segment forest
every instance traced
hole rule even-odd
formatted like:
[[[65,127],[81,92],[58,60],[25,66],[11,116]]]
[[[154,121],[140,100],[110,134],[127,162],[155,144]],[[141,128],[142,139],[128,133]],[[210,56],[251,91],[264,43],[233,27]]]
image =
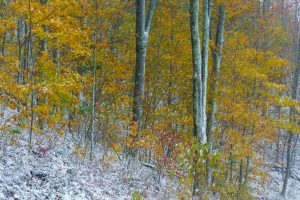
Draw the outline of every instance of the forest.
[[[0,200],[86,200],[126,199],[137,200],[173,200],[177,199],[230,200],[291,200],[300,199],[300,96],[300,0],[0,0]]]

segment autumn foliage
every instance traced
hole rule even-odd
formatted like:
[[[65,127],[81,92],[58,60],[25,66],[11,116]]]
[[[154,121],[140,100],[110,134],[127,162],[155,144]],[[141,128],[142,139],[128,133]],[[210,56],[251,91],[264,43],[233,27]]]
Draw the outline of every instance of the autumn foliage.
[[[193,135],[193,104],[192,99],[193,75],[189,20],[189,0],[160,0],[157,4],[153,19],[147,48],[145,84],[145,96],[143,100],[143,114],[140,127],[132,121],[132,115],[135,56],[135,8],[134,1],[120,0],[26,0],[2,1],[0,16],[1,53],[0,58],[0,102],[3,108],[9,108],[15,111],[8,121],[0,126],[1,133],[16,143],[20,134],[28,134],[30,145],[38,145],[34,135],[45,135],[50,142],[55,139],[49,133],[55,132],[59,138],[67,134],[77,138],[78,144],[74,149],[80,158],[87,156],[87,146],[92,136],[96,144],[104,145],[120,155],[129,155],[128,149],[135,149],[138,153],[140,162],[153,164],[166,176],[176,176],[185,189],[179,194],[182,198],[191,196],[195,167],[202,175],[200,181],[204,188],[219,193],[228,199],[249,199],[249,182],[262,182],[267,176],[260,170],[265,159],[261,156],[271,146],[276,145],[279,133],[291,132],[295,134],[300,133],[299,124],[299,101],[290,97],[291,85],[291,74],[295,71],[298,39],[297,24],[294,20],[295,5],[291,4],[282,14],[280,4],[275,2],[265,10],[260,1],[231,0],[227,1],[218,0],[214,1],[211,12],[211,33],[209,50],[208,101],[213,97],[212,83],[217,82],[218,89],[214,96],[217,106],[215,129],[212,138],[212,152],[207,144],[198,144]],[[214,41],[218,19],[218,8],[221,5],[225,6],[226,12],[223,52],[219,78],[210,78],[212,73],[212,51],[218,48]],[[212,184],[205,185],[206,158],[211,159],[209,166],[212,170]],[[91,135],[91,114],[93,108],[95,112],[95,134]],[[95,97],[93,105],[93,83],[95,83]],[[292,117],[287,109],[294,109]],[[39,149],[43,153],[47,151],[47,147]],[[286,18],[286,23],[282,23],[283,14]],[[212,108],[207,105],[207,113]]]

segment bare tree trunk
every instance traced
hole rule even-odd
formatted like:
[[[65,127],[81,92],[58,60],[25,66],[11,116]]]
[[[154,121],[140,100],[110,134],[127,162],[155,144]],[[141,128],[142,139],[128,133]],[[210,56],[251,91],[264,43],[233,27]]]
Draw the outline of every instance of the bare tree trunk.
[[[249,175],[250,167],[250,161],[251,161],[249,156],[247,156],[246,165],[245,174],[245,178],[244,183],[247,184]]]
[[[292,144],[293,134],[290,130],[288,133],[287,150],[287,152],[286,161],[287,159],[286,170],[283,185],[281,195],[284,196],[286,195],[287,188],[289,176],[290,176],[291,166],[292,152],[291,154]],[[300,62],[300,58],[299,51],[297,57],[298,63],[297,61],[298,67],[297,65],[296,70],[293,77],[293,82],[291,95],[292,99],[297,100],[298,98],[298,88],[299,82],[300,68],[299,64]],[[296,122],[297,124],[297,120],[295,116],[295,111],[293,107],[290,107],[290,121],[292,122]],[[298,44],[300,50],[300,41]]]
[[[6,47],[5,49],[6,42],[7,32],[5,29],[2,37],[2,45],[1,49],[2,61],[0,62],[4,63],[5,55],[5,51]],[[1,6],[4,12],[3,15],[1,13],[1,17],[5,15],[4,14],[6,9],[7,4],[6,0],[2,0]]]
[[[212,95],[210,99],[209,104],[211,108],[208,114],[207,130],[207,140],[209,147],[209,153],[213,152],[212,151],[212,144],[213,134],[215,127],[216,121],[215,116],[217,109],[216,97],[218,89],[218,82],[220,70],[222,56],[223,44],[224,36],[223,38],[224,32],[225,13],[225,9],[224,5],[220,5],[222,6],[219,6],[219,20],[217,30],[215,45],[216,47],[213,51],[213,71],[212,75],[214,80],[213,79],[212,86]],[[210,161],[208,157],[206,163],[206,180],[209,185],[211,182],[211,170],[209,166]]]
[[[199,15],[199,0],[191,0],[190,7],[190,17],[191,39],[192,44],[193,66],[193,94],[194,128],[194,135],[197,137],[200,144],[203,144],[207,142],[206,133],[207,132],[203,132],[206,122],[204,124],[203,109],[203,98],[202,100],[203,94],[203,90],[202,83],[203,85],[202,66],[201,47],[200,43],[199,28],[199,23],[198,19]]]
[[[291,146],[293,135],[293,133],[291,132],[289,132],[288,137],[287,151],[286,160],[287,161],[285,174],[282,190],[281,195],[284,196],[286,195],[287,188],[288,184],[288,180],[290,175],[291,167]]]
[[[279,162],[279,158],[280,148],[280,131],[277,135],[276,148],[276,155],[275,162]]]
[[[61,55],[60,48],[59,50],[58,48],[54,50],[53,55],[54,59],[54,63],[57,65],[55,66],[59,66],[60,64],[60,53]]]
[[[46,39],[42,39],[40,44],[41,46],[41,55],[42,53],[43,52],[47,52],[48,50],[48,43]],[[41,119],[40,115],[38,115],[38,122],[41,129],[42,130],[44,130],[46,126],[47,120],[45,119]],[[44,99],[43,99],[39,97],[37,97],[37,105],[43,103],[47,103],[48,95],[47,97],[47,93]],[[40,0],[40,3],[43,5],[47,3],[47,0]],[[48,28],[46,27],[48,26],[43,26],[44,31],[46,32]]]
[[[265,17],[269,10],[270,6],[270,0],[263,0],[263,16]]]
[[[22,50],[23,46],[22,44],[24,39],[25,33],[25,24],[24,20],[22,18],[18,20],[17,32],[18,46],[18,51],[19,69],[20,71],[24,69],[23,61],[23,57]],[[23,74],[22,72],[18,72],[18,83],[20,84],[24,84],[24,79]]]
[[[156,4],[156,0],[151,0],[148,11],[147,17],[146,19],[145,12],[145,0],[136,0],[136,62],[134,80],[133,103],[133,120],[138,126],[138,131],[141,132],[142,107],[144,96],[145,75],[146,53],[148,43],[149,35],[152,19],[154,12]],[[130,154],[135,154],[132,148]]]
[[[140,129],[141,124],[140,123],[142,116],[142,103],[144,96],[145,71],[146,55],[146,51],[148,43],[148,38],[152,19],[155,7],[156,0],[151,0],[148,12],[147,18],[146,20],[145,13],[145,0],[136,0],[136,63],[135,76],[134,91],[133,114],[133,120],[138,124]]]
[[[44,39],[41,41],[41,45],[42,51],[47,51],[48,49],[48,44],[46,39]],[[40,3],[43,5],[47,3],[49,1],[47,0],[40,0]],[[45,31],[47,31],[47,27],[45,26],[43,27]]]
[[[200,109],[202,114],[201,115],[201,131],[202,135],[205,135],[205,143],[207,142],[206,135],[207,122],[206,111],[207,90],[208,67],[208,56],[209,50],[210,20],[210,15],[209,17],[210,11],[210,0],[203,0],[203,20],[202,49],[202,68],[201,73],[202,79],[201,88],[202,86],[201,101],[201,107]]]
[[[201,118],[202,114],[200,109],[201,107],[201,98],[202,90],[201,85],[202,79],[201,74],[201,65],[202,61],[201,54],[200,37],[199,32],[199,0],[190,0],[190,19],[191,41],[192,46],[193,68],[193,118],[194,136],[197,137],[199,143],[201,144],[206,142],[206,136],[202,134],[201,127]],[[194,179],[193,192],[194,196],[199,186],[199,173],[197,169],[197,160],[194,164],[195,172]]]
[[[94,143],[94,139],[95,121],[95,99],[96,81],[96,68],[97,64],[96,57],[96,47],[94,47],[93,52],[93,78],[92,95],[92,102],[91,119],[91,133],[90,138],[91,136],[90,145],[90,159],[92,162],[93,157]]]
[[[241,185],[243,182],[243,161],[241,158],[240,162],[239,171],[239,184]]]
[[[280,140],[281,136],[280,129],[276,129],[278,130],[276,142],[276,155],[275,162],[279,162],[280,148]],[[276,106],[275,111],[276,109],[277,117],[279,120],[280,118],[280,107],[278,106]]]
[[[5,52],[6,38],[6,34],[7,36],[6,32],[5,30],[2,38],[2,47],[1,52],[2,58],[4,61]]]
[[[32,24],[31,5],[31,0],[28,1],[29,19],[29,24],[27,27],[27,31],[28,37],[26,34],[27,39],[26,46],[26,54],[25,69],[30,68],[31,73],[30,76],[31,83],[33,80],[33,66],[30,65],[34,64],[32,62]],[[31,112],[30,122],[29,139],[29,146],[31,149],[32,145],[33,128],[34,122],[34,111],[33,113],[34,105],[34,99],[35,93],[33,90],[30,96],[31,100],[30,104]]]
[[[230,178],[229,179],[230,183],[232,183],[233,177],[233,159],[231,154],[230,163]]]

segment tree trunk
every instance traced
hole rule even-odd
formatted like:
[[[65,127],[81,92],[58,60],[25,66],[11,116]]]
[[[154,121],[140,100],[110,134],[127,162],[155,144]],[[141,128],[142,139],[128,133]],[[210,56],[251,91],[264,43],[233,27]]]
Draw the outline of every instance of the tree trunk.
[[[191,40],[192,46],[193,68],[193,116],[194,134],[198,139],[199,143],[202,144],[206,142],[206,135],[202,133],[201,125],[202,123],[201,118],[202,120],[201,103],[202,90],[201,83],[202,83],[201,68],[202,63],[201,52],[200,40],[199,31],[199,19],[198,21],[199,13],[199,0],[191,0],[190,3],[190,18]]]
[[[1,50],[2,60],[4,61],[5,52],[6,38],[6,32],[5,30],[2,38],[2,46]]]
[[[200,108],[201,108],[201,98],[202,92],[201,84],[202,80],[201,73],[201,62],[202,64],[201,51],[199,31],[199,0],[190,0],[190,19],[191,41],[192,47],[193,69],[193,118],[194,136],[197,137],[199,143],[201,144],[206,142],[206,137],[201,130],[201,116],[202,116]],[[199,174],[197,168],[197,162],[195,162],[195,174],[194,181],[193,190],[194,196],[199,186]]]
[[[288,184],[288,180],[290,175],[291,167],[291,142],[292,144],[293,133],[291,132],[289,132],[288,139],[287,150],[286,161],[287,161],[285,174],[282,190],[281,195],[284,196],[286,195],[287,188]]]
[[[281,136],[280,129],[276,129],[278,130],[276,141],[276,155],[275,162],[279,162],[280,148],[280,140]],[[280,107],[276,105],[276,107],[275,107],[277,119],[280,119]]]
[[[136,0],[136,59],[134,79],[133,103],[133,120],[138,126],[138,132],[140,132],[142,127],[141,123],[142,115],[142,107],[144,96],[145,75],[146,53],[147,48],[150,29],[156,3],[156,0],[151,0],[148,11],[147,17],[146,19],[145,12],[145,0]],[[133,157],[135,153],[132,148],[130,149],[130,153]]]
[[[240,167],[239,172],[239,184],[241,185],[243,182],[243,161],[241,158],[240,162],[240,166],[239,169]]]
[[[96,47],[94,47],[93,52],[93,77],[92,94],[92,101],[91,118],[91,126],[90,143],[90,158],[91,162],[93,158],[94,142],[94,138],[95,122],[95,99],[96,81],[96,68],[97,64],[96,57]]]
[[[48,43],[46,39],[42,39],[40,43],[41,49],[40,55],[41,54],[45,51],[46,53],[48,50]],[[41,129],[42,130],[44,130],[46,126],[47,120],[45,119],[41,119],[40,115],[38,115],[38,122]],[[47,103],[48,96],[47,94],[43,100],[41,97],[37,97],[37,105],[41,103]],[[47,0],[40,0],[40,3],[43,5],[47,3]],[[44,31],[46,32],[48,28],[46,27],[48,26],[43,26]]]
[[[270,0],[263,0],[263,15],[265,18],[267,13],[268,13],[270,6]]]
[[[250,167],[250,161],[251,161],[249,156],[247,156],[246,165],[245,174],[245,178],[244,183],[247,184],[249,175]]]
[[[23,60],[22,48],[23,46],[22,44],[24,40],[25,30],[25,23],[23,19],[21,17],[18,21],[17,31],[18,47],[18,54],[19,68],[20,72],[18,72],[18,84],[24,84],[24,79],[22,71],[24,69]]]
[[[6,39],[7,33],[5,29],[2,37],[2,46],[1,50],[2,60],[2,64],[4,61],[5,51]],[[1,6],[5,13],[6,6],[7,4],[6,0],[2,0]],[[1,16],[2,18],[2,15]]]
[[[210,9],[210,0],[203,0],[203,20],[202,49],[202,68],[201,73],[202,79],[201,88],[202,86],[201,103],[201,107],[200,109],[202,114],[201,115],[201,131],[204,136],[205,134],[205,141],[206,139],[206,131],[207,125],[206,108],[207,92],[207,88],[208,68],[208,61],[209,45],[210,25],[210,15],[209,17]],[[206,140],[205,143],[207,142]]]
[[[48,44],[46,39],[43,39],[41,42],[41,47],[42,51],[47,51],[48,49]],[[40,0],[40,3],[43,5],[47,3],[49,1],[47,0]],[[44,31],[47,31],[48,27],[47,29],[47,26],[43,26]]]
[[[216,47],[213,51],[213,74],[212,72],[213,79],[212,86],[211,90],[213,91],[209,103],[211,109],[210,110],[208,114],[207,131],[207,140],[209,147],[209,153],[213,152],[212,151],[212,140],[216,122],[215,115],[217,110],[216,97],[218,89],[218,81],[220,70],[222,54],[223,46],[223,42],[225,15],[225,9],[224,5],[220,5],[222,6],[219,6],[219,20],[217,29],[215,45]],[[211,170],[209,166],[209,158],[207,158],[206,165],[206,180],[209,185],[211,182]]]
[[[290,130],[288,133],[287,150],[287,154],[286,161],[287,159],[286,169],[283,186],[282,189],[281,195],[285,197],[287,189],[288,181],[291,169],[291,165],[292,153],[291,154],[292,144],[293,134]],[[300,61],[300,56],[298,53],[297,61],[298,59],[296,70],[293,77],[293,82],[291,95],[292,99],[297,100],[298,98],[298,89],[299,81],[300,69],[299,65]],[[293,107],[290,107],[290,121],[297,122],[296,120],[297,120],[295,116],[295,111]],[[300,50],[300,41],[298,44]]]
[[[54,62],[56,65],[57,66],[61,65],[60,64],[60,50],[59,49],[55,49],[53,54]]]
[[[148,42],[148,37],[150,29],[153,14],[155,8],[156,0],[151,0],[148,12],[147,19],[145,17],[145,0],[136,0],[136,63],[135,76],[134,91],[133,114],[133,121],[138,124],[140,130],[141,126],[140,122],[142,117],[142,103],[144,95],[145,70],[146,55],[146,51]]]
[[[31,5],[31,0],[28,1],[29,19],[29,25],[25,26],[27,40],[26,38],[25,56],[26,54],[25,67],[23,68],[27,69],[30,69],[31,72],[30,77],[31,83],[32,85],[33,73],[32,56],[32,24]],[[34,122],[34,110],[33,112],[34,106],[34,99],[35,93],[33,90],[32,93],[30,95],[30,99],[31,99],[30,103],[31,113],[30,121],[29,140],[29,146],[31,149],[32,145],[33,128]]]

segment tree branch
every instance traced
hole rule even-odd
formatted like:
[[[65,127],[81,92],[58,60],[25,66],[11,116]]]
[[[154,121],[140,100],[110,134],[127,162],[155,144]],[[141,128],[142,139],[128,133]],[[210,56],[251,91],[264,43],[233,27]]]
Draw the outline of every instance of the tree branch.
[[[145,33],[146,31],[147,35],[149,35],[150,27],[151,27],[151,23],[153,16],[156,4],[156,0],[151,0],[149,7],[149,8],[147,16],[145,28]]]

